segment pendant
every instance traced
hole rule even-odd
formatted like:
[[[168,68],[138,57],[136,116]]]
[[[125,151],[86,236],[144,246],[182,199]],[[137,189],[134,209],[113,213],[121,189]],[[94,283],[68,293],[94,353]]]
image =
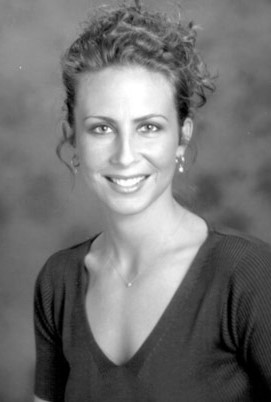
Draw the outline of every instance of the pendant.
[[[127,287],[131,287],[132,286],[132,282],[128,282],[127,285]]]

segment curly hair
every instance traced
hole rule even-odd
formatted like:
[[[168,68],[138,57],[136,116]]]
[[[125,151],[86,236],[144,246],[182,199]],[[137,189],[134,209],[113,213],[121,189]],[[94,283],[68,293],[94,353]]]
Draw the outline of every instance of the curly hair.
[[[82,33],[67,50],[61,61],[63,83],[66,91],[66,96],[64,107],[68,124],[73,129],[69,135],[63,129],[63,137],[57,147],[57,153],[60,158],[62,146],[67,142],[74,147],[76,142],[74,126],[74,110],[76,103],[76,94],[79,76],[84,73],[95,72],[110,66],[119,65],[125,66],[132,65],[142,66],[151,71],[160,72],[166,76],[172,84],[175,91],[175,103],[180,126],[187,117],[193,117],[195,109],[206,103],[206,92],[215,90],[214,81],[195,47],[197,35],[196,29],[192,21],[185,25],[179,17],[176,21],[172,20],[165,14],[150,12],[142,8],[139,1],[135,1],[135,5],[122,5],[115,9],[101,8],[86,22]]]

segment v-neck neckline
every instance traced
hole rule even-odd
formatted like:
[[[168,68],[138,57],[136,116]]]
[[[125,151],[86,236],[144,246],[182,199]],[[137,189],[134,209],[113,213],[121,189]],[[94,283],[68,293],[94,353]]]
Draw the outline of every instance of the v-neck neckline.
[[[80,315],[80,324],[84,331],[86,344],[88,352],[93,356],[99,369],[103,372],[113,369],[129,369],[137,371],[143,366],[144,362],[150,358],[157,345],[161,342],[166,335],[175,319],[181,317],[181,313],[186,304],[185,302],[196,281],[198,269],[202,267],[202,264],[208,254],[209,249],[213,243],[212,239],[215,232],[212,228],[208,226],[208,230],[207,237],[199,248],[186,273],[183,279],[173,294],[169,302],[153,328],[134,354],[124,363],[118,364],[111,360],[109,356],[104,352],[96,340],[92,331],[88,318],[86,308],[86,296],[89,280],[89,273],[85,267],[84,258],[86,254],[90,249],[93,242],[98,236],[98,234],[87,242],[87,249],[84,248],[81,263],[83,281],[81,289],[81,297],[79,301],[78,311]]]

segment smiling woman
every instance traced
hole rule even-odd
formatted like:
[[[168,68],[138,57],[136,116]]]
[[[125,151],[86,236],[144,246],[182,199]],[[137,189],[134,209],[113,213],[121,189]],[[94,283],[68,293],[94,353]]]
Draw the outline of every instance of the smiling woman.
[[[59,157],[64,144],[73,148],[72,168],[83,176],[86,187],[99,198],[104,230],[85,242],[57,253],[48,260],[37,279],[35,293],[35,323],[37,356],[35,392],[37,401],[153,401],[170,402],[265,401],[271,398],[271,343],[270,248],[256,240],[248,240],[245,236],[217,231],[176,201],[173,196],[173,179],[176,169],[182,174],[187,147],[192,137],[194,110],[206,102],[206,91],[215,89],[205,65],[195,49],[196,32],[192,24],[185,25],[156,13],[147,12],[136,2],[135,6],[124,6],[109,12],[105,10],[89,21],[84,31],[67,51],[62,61],[63,79],[66,91],[66,120],[63,124],[63,138],[57,149]]]
[[[172,196],[172,181],[175,170],[175,158],[184,155],[186,144],[192,133],[192,122],[188,117],[183,124],[182,129],[186,136],[186,141],[183,145],[179,145],[179,128],[172,87],[167,78],[159,73],[150,71],[138,66],[123,66],[121,67],[110,67],[81,78],[77,92],[77,100],[74,112],[76,137],[76,151],[81,164],[81,170],[86,180],[88,187],[94,191],[107,210],[121,215],[142,212],[153,203],[167,203]],[[67,130],[73,130],[68,126]]]

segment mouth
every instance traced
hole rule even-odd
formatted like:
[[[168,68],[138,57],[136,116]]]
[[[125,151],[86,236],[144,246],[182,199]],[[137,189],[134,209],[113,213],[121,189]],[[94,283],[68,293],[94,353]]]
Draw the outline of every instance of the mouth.
[[[145,180],[150,176],[148,175],[139,175],[137,176],[128,177],[114,176],[105,176],[108,181],[109,181],[118,192],[126,192],[124,193],[133,192],[139,190],[143,184]]]

